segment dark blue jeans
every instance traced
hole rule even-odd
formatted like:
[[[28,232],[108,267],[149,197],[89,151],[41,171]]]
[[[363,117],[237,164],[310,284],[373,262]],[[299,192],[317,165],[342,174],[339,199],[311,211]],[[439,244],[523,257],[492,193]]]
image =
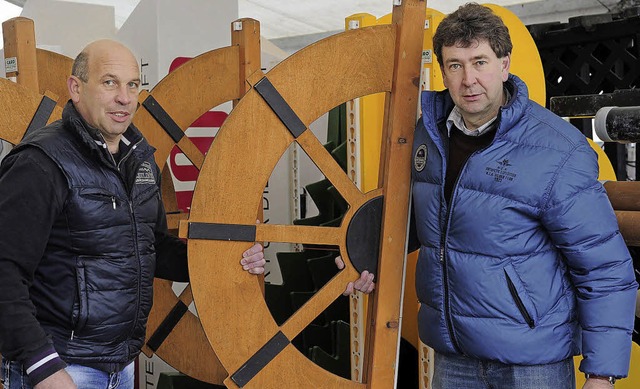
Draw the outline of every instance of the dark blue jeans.
[[[519,365],[507,365],[499,362],[483,361],[459,356],[445,355],[436,353],[434,360],[434,373],[432,389],[571,389],[575,389],[575,378],[573,358],[552,364],[523,366]]]
[[[114,373],[108,373],[88,367],[80,365],[70,365],[65,369],[69,373],[79,389],[134,389],[134,362],[133,362],[120,372]],[[20,363],[13,361],[9,361],[3,358],[2,361],[2,381],[4,385],[4,389],[32,389],[30,382]]]

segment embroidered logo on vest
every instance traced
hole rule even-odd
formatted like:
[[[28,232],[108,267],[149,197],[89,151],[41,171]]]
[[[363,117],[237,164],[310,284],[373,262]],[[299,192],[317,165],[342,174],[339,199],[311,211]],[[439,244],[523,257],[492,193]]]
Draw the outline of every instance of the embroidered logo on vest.
[[[424,143],[417,148],[417,149],[414,156],[414,167],[417,172],[420,172],[425,168],[427,159],[427,147]]]
[[[150,162],[144,161],[140,167],[137,173],[135,184],[155,184],[156,182],[153,172],[153,170]]]
[[[497,182],[509,181],[513,181],[518,175],[509,170],[512,165],[507,158],[503,159],[504,160],[497,161],[497,167],[486,167],[485,174],[493,178]]]

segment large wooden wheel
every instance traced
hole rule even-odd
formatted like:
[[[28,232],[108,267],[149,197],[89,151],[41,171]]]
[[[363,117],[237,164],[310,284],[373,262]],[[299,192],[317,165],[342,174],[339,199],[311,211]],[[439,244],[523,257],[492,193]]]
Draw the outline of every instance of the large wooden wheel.
[[[408,208],[411,148],[418,94],[417,86],[426,2],[413,0],[394,7],[393,24],[351,31],[331,37],[300,51],[281,63],[264,77],[251,77],[253,89],[247,93],[225,121],[204,163],[195,189],[189,222],[182,224],[182,234],[188,237],[190,277],[200,321],[220,361],[231,376],[224,383],[229,387],[279,388],[283,386],[294,387],[388,388],[393,386],[397,346],[399,339],[401,292]],[[378,287],[373,296],[366,361],[366,384],[356,383],[326,372],[303,356],[290,342],[343,291],[347,282],[357,278],[359,270],[377,267]],[[263,299],[258,279],[243,271],[239,263],[242,254],[255,241],[290,242],[338,246],[348,265],[281,326],[275,323]],[[383,150],[382,188],[363,194],[351,181],[308,128],[309,124],[328,110],[348,100],[377,92],[388,92],[388,101]],[[289,145],[296,141],[350,205],[340,227],[321,227],[254,224],[264,189],[274,167]],[[371,236],[356,236],[363,226],[379,226],[380,241]],[[377,264],[377,257],[365,258],[372,253],[379,253],[381,260]]]
[[[198,170],[204,162],[204,154],[183,134],[194,121],[207,111],[223,103],[240,99],[246,90],[245,81],[247,74],[260,70],[259,23],[252,19],[242,19],[232,24],[241,23],[242,29],[233,29],[232,34],[232,45],[202,54],[185,63],[161,80],[151,92],[140,94],[140,105],[133,122],[141,131],[150,144],[156,148],[155,157],[157,164],[163,169],[173,147],[177,145]],[[193,300],[189,284],[179,296],[174,293],[171,280],[154,279],[154,303],[147,325],[147,341],[143,351],[148,357],[154,353],[174,368],[191,377],[210,383],[221,383],[226,374],[207,340],[198,317],[187,309]],[[187,219],[189,215],[178,212],[172,187],[171,176],[163,173],[163,194],[169,228],[177,230],[179,220]]]

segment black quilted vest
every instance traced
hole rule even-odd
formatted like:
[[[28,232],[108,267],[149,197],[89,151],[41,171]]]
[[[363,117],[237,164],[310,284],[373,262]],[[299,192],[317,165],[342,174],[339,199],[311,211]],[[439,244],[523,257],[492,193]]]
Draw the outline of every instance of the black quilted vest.
[[[81,119],[72,104],[68,103],[64,111],[62,120],[28,134],[19,147],[35,146],[44,151],[60,168],[67,180],[69,190],[63,212],[59,214],[51,232],[47,247],[36,273],[30,293],[37,310],[37,317],[44,329],[52,336],[56,350],[66,362],[91,366],[107,371],[118,371],[138,355],[145,339],[145,327],[152,304],[152,287],[155,265],[154,232],[159,210],[158,168],[153,158],[154,150],[132,125],[123,136],[127,141],[118,166],[106,149],[98,145]]]

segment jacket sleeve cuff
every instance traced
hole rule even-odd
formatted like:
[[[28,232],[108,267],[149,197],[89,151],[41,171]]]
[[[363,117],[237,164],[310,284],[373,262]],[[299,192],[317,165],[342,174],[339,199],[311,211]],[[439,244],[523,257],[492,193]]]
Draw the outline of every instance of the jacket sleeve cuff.
[[[58,371],[64,369],[67,365],[59,356],[52,345],[48,344],[38,350],[30,357],[23,362],[24,369],[28,376],[31,385],[34,386],[53,374]]]

